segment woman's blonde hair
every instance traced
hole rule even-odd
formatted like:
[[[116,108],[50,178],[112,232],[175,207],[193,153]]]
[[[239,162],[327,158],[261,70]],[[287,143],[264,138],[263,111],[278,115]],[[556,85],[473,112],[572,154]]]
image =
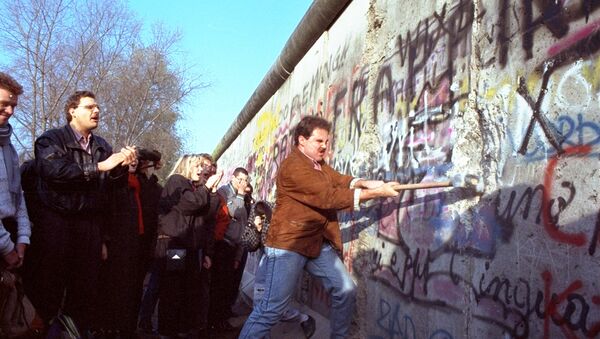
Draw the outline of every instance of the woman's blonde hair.
[[[178,159],[169,175],[170,176],[174,174],[178,174],[183,176],[189,179],[191,179],[193,173],[192,172],[195,163],[204,159],[213,162],[212,156],[206,153],[201,153],[199,154],[186,154]]]

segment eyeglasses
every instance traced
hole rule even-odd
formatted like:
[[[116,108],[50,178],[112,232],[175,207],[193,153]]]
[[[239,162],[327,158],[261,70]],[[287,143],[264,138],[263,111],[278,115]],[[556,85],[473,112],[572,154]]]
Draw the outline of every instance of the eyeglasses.
[[[95,104],[90,104],[92,105],[80,105],[75,107],[82,107],[88,110],[94,110],[92,109],[97,108],[100,112],[101,108],[99,105]]]

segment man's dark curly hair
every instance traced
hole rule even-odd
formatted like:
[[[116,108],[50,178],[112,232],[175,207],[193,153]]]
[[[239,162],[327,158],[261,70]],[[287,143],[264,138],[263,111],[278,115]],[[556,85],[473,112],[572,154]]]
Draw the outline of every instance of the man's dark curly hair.
[[[14,78],[7,74],[3,72],[0,72],[0,88],[7,90],[13,94],[18,96],[22,94],[23,94],[23,88]]]
[[[65,116],[67,120],[67,122],[71,122],[72,117],[69,111],[71,108],[75,108],[79,105],[81,98],[87,97],[95,99],[96,98],[94,93],[90,91],[76,91],[76,92],[69,97],[68,97],[64,108]]]
[[[330,132],[331,128],[331,123],[323,118],[315,116],[305,116],[296,126],[293,131],[294,145],[299,145],[299,137],[302,136],[307,139],[311,136],[314,130],[318,128]]]

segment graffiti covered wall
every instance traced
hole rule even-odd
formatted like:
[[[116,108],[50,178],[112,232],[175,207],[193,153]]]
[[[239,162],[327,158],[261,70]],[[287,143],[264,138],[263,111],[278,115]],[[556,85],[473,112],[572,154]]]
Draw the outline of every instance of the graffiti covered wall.
[[[456,188],[404,191],[398,198],[370,202],[358,213],[340,213],[344,243],[344,262],[355,278],[360,292],[353,335],[358,338],[476,338],[488,337],[579,338],[600,336],[600,214],[600,165],[600,2],[588,0],[541,1],[477,0],[410,2],[391,0],[355,0],[313,46],[278,92],[271,98],[218,161],[221,168],[247,167],[252,174],[257,198],[274,200],[277,167],[293,146],[289,130],[303,115],[316,114],[334,122],[329,163],[340,171],[359,177],[414,183],[452,179],[467,174],[480,178],[485,192]],[[317,282],[305,277],[296,297],[314,309],[327,316],[328,295]]]

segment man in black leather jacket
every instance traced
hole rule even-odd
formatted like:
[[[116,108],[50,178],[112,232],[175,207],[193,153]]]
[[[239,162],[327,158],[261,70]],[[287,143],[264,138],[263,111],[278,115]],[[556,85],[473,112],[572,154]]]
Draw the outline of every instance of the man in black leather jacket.
[[[32,236],[31,255],[25,263],[25,274],[31,275],[27,281],[27,292],[40,315],[47,322],[60,312],[71,316],[83,334],[91,327],[94,316],[99,268],[102,260],[107,256],[103,235],[104,218],[110,215],[106,204],[110,196],[110,180],[127,174],[127,167],[136,157],[135,147],[126,147],[116,154],[106,141],[92,132],[98,125],[100,110],[93,93],[88,91],[78,91],[68,98],[64,109],[68,123],[65,127],[45,131],[35,142],[35,168],[37,179],[36,188],[40,206],[33,214],[35,225]]]

